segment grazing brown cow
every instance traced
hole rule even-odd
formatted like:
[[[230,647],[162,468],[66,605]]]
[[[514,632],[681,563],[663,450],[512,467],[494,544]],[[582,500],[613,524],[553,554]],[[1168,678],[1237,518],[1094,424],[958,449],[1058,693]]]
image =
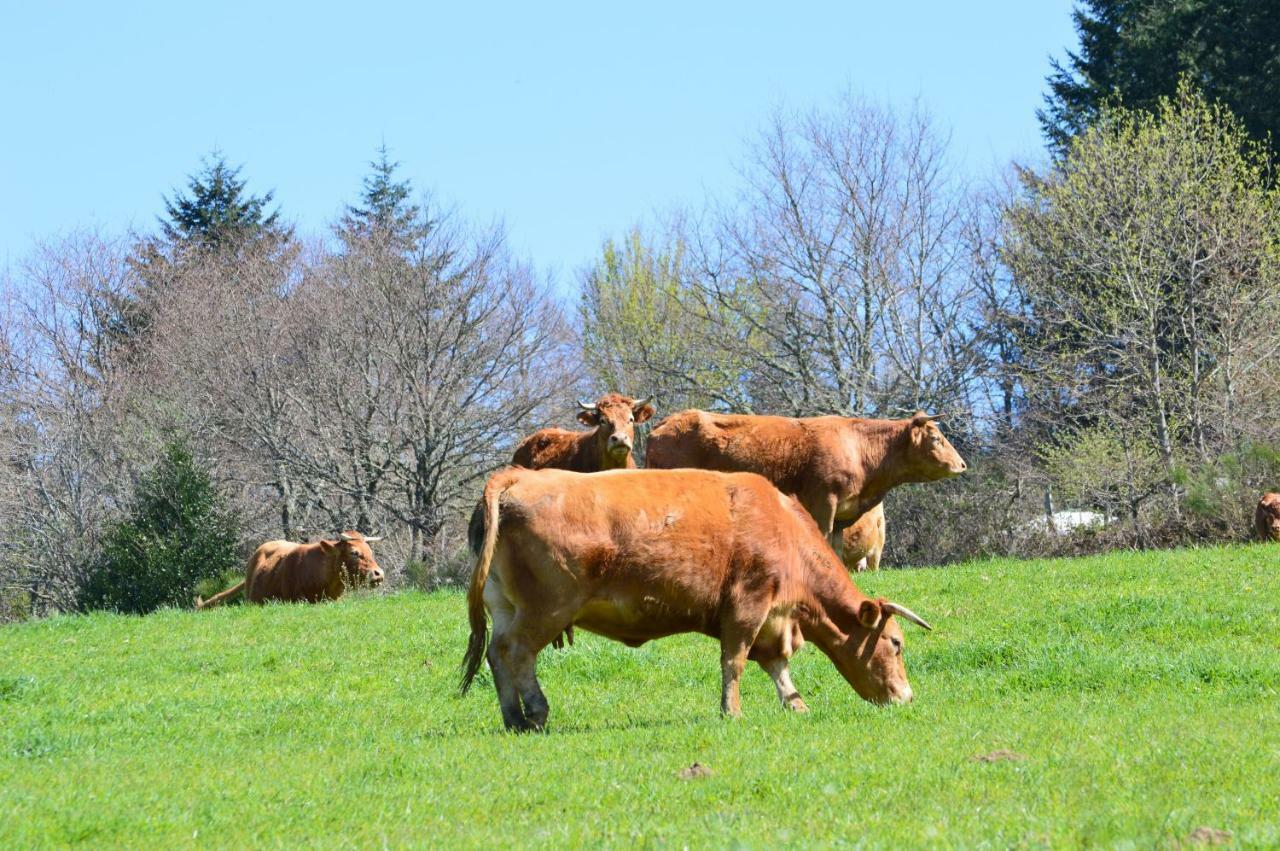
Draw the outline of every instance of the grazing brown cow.
[[[270,541],[260,545],[248,561],[245,580],[207,600],[195,599],[196,609],[202,609],[221,604],[243,590],[247,602],[260,604],[269,601],[298,602],[318,602],[323,599],[338,599],[349,585],[364,583],[377,586],[385,576],[376,562],[368,543],[379,541],[381,537],[366,537],[354,530],[340,533],[337,539],[302,544],[281,540]]]
[[[1260,541],[1280,542],[1280,493],[1270,492],[1261,496],[1255,511],[1255,529]]]
[[[649,403],[653,397],[638,400],[616,393],[608,393],[594,403],[577,401],[582,410],[578,413],[578,421],[594,429],[584,432],[555,428],[542,429],[526,438],[518,445],[512,459],[512,464],[530,469],[557,468],[587,473],[604,470],[636,467],[632,452],[635,424],[647,421],[655,411]]]
[[[534,471],[512,468],[492,475],[471,521],[470,544],[478,556],[467,597],[471,630],[460,686],[465,693],[487,655],[506,727],[517,730],[542,729],[550,711],[536,677],[536,655],[571,623],[631,646],[676,633],[699,632],[720,640],[723,713],[740,715],[739,680],[747,659],[755,659],[770,675],[785,708],[806,709],[790,678],[787,661],[805,638],[817,644],[861,697],[875,703],[904,703],[913,699],[902,658],[902,632],[892,614],[929,627],[906,608],[862,595],[803,507],[758,475],[697,470],[618,470],[586,475],[557,470]],[[493,620],[493,641],[486,643],[486,607]]]
[[[855,572],[877,571],[884,551],[886,536],[886,528],[883,504],[879,504],[868,511],[843,531],[843,560],[848,569]]]
[[[830,416],[807,418],[719,414],[691,409],[665,418],[650,435],[645,466],[652,468],[694,467],[714,470],[755,472],[763,475],[785,493],[796,496],[837,550],[843,546],[839,532],[878,504],[890,489],[902,483],[936,481],[964,472],[966,464],[931,417],[921,412],[905,420],[876,420]]]

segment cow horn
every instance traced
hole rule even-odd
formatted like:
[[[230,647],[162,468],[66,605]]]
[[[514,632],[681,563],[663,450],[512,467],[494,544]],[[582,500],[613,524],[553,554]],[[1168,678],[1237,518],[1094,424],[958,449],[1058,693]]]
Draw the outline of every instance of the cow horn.
[[[350,536],[344,532],[340,532],[337,537],[340,541],[345,542],[351,542],[357,539],[351,536]]]
[[[383,540],[383,536],[369,537],[367,536],[363,538],[365,542],[375,542]]]
[[[895,603],[886,601],[882,605],[882,609],[890,614],[895,614],[928,630],[932,630],[932,626],[913,612],[905,607]]]
[[[577,400],[577,404],[584,410],[592,411],[597,410],[597,404],[585,402],[581,400]]]
[[[633,409],[641,408],[647,405],[653,401],[655,395],[651,394],[642,399],[638,401],[633,404]]]

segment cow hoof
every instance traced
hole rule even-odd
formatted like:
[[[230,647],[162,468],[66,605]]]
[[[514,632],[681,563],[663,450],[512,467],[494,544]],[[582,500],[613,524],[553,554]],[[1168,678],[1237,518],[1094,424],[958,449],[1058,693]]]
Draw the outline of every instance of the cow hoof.
[[[792,712],[801,713],[807,713],[809,709],[802,699],[798,695],[791,698],[786,702],[785,707]]]

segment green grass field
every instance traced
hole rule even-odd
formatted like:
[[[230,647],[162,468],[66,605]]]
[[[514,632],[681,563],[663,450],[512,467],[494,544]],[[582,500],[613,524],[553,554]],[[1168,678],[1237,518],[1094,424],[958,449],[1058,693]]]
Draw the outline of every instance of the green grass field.
[[[1226,831],[1238,846],[1280,847],[1280,547],[1257,546],[1032,562],[990,561],[937,570],[887,571],[859,579],[864,591],[903,601],[936,625],[932,634],[907,626],[907,662],[917,700],[909,707],[882,709],[861,702],[815,647],[804,648],[792,668],[811,713],[784,715],[765,674],[753,665],[743,682],[744,720],[720,719],[718,647],[707,637],[683,636],[632,649],[585,634],[569,651],[543,651],[539,673],[552,710],[547,735],[504,734],[487,672],[466,699],[454,689],[467,627],[460,593],[365,596],[331,604],[162,613],[144,618],[101,615],[63,618],[0,628],[0,845],[255,846],[682,846],[1177,847],[1202,826]],[[676,776],[696,760],[712,772],[699,780]],[[1004,749],[1022,758],[984,762],[974,758]]]

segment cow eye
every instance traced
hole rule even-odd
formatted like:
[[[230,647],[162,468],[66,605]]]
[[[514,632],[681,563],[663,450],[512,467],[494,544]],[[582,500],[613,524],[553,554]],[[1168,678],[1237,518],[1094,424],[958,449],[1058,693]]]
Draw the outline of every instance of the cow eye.
[[[902,639],[894,635],[890,640],[895,650],[895,654],[901,655],[903,646]]]

